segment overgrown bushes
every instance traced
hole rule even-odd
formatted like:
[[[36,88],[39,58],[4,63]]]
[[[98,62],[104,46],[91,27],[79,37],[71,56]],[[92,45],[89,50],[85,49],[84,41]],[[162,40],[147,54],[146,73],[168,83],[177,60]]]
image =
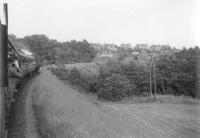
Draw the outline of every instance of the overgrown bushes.
[[[91,92],[96,91],[95,85],[97,84],[97,76],[90,76],[82,75],[75,66],[74,68],[70,70],[66,70],[62,68],[57,69],[53,69],[52,71],[55,75],[61,79],[61,80],[66,81],[69,83],[78,87],[85,90],[86,91]]]
[[[158,87],[162,87],[162,82],[164,82],[164,88],[166,89],[165,94],[171,93],[175,95],[183,95],[190,96],[194,98],[200,98],[199,92],[199,88],[200,84],[199,82],[200,76],[199,78],[200,68],[199,69],[200,61],[200,50],[198,47],[194,47],[196,48],[185,49],[173,55],[169,56],[165,55],[166,56],[160,56],[157,62],[157,68],[158,80],[157,78]]]
[[[131,85],[131,84],[128,78],[125,76],[118,73],[114,73],[107,76],[100,78],[99,79],[98,83],[99,90],[98,88],[97,93],[98,97],[102,97],[101,98],[113,101],[120,100],[124,97],[126,97],[132,95],[132,91],[135,89],[135,85]]]
[[[109,100],[113,101],[120,100],[125,97],[135,94],[136,96],[137,92],[137,88],[135,84],[128,78],[126,74],[123,74],[123,72],[119,70],[119,62],[115,61],[108,61],[106,64],[102,65],[100,71],[99,76],[87,76],[79,73],[81,72],[76,68],[74,68],[70,70],[66,70],[61,68],[53,70],[53,73],[59,77],[60,79],[68,82],[73,85],[75,85],[82,89],[83,89],[87,92],[95,94],[100,98],[102,99]]]
[[[148,65],[137,64],[141,61],[134,61],[127,64],[123,64],[123,61],[113,60],[109,60],[108,62],[100,64],[100,70],[98,76],[89,76],[78,73],[80,72],[75,68],[70,71],[62,70],[60,69],[54,72],[61,79],[66,80],[72,84],[84,89],[88,92],[96,94],[100,98],[108,100],[119,100],[125,97],[133,95],[139,96],[150,95],[150,81],[149,72],[151,67],[152,75],[152,83],[154,81],[153,74],[153,66]],[[200,50],[197,48],[193,49],[183,50],[177,53],[170,55],[163,55],[157,56],[156,63],[156,87],[157,93],[163,95],[167,94],[171,94],[181,96],[181,95],[188,96],[195,98],[200,98],[199,90],[200,86],[199,79],[200,81],[200,72],[199,68],[200,64]],[[154,89],[154,85],[152,84],[152,92]]]
[[[23,44],[27,45],[35,54],[36,60],[41,63],[46,64],[55,64],[60,63],[58,64],[80,63],[91,62],[96,56],[96,52],[95,50],[90,43],[86,40],[78,41],[74,40],[65,42],[59,42],[55,40],[50,39],[46,36],[44,35],[34,34],[36,35],[26,36],[23,38],[17,38],[16,36],[12,35],[9,36],[10,40],[15,44],[15,43],[20,42]]]

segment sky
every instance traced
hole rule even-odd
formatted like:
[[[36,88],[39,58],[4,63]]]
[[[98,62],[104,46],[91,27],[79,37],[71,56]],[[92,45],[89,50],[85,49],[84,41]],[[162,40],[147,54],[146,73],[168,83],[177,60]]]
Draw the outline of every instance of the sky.
[[[12,0],[8,0],[9,20],[9,33],[17,35],[19,37],[24,37],[25,35],[38,34],[46,34],[49,38],[61,41],[68,41],[73,39],[80,40],[85,39],[90,42],[103,43],[113,43],[117,44],[124,43],[130,43],[133,45],[140,43],[150,44],[168,44],[177,48],[190,47],[196,45],[200,45],[200,21],[200,0]]]

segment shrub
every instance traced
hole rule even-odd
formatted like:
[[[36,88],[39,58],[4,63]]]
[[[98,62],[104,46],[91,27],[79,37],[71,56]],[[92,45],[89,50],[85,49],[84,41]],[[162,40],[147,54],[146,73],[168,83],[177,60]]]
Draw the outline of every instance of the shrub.
[[[64,81],[66,81],[71,84],[88,92],[90,92],[95,93],[97,90],[98,83],[97,82],[97,76],[92,76],[82,75],[77,68],[72,68],[71,70],[67,70],[60,68],[58,68],[51,71],[60,79]]]
[[[99,88],[97,92],[98,97],[108,100],[114,101],[119,100],[120,100],[124,97],[130,96],[131,95],[133,90],[134,90],[135,86],[131,85],[129,81],[126,77],[126,76],[118,74],[111,74],[107,76],[103,76],[103,77],[99,79]]]
[[[58,69],[52,69],[53,74],[54,74],[60,79],[64,81],[67,80],[68,74],[66,70],[60,68]]]
[[[68,74],[68,81],[70,81],[70,83],[75,84],[81,84],[81,79],[79,71],[78,72],[77,68],[75,68],[71,69],[71,70]]]

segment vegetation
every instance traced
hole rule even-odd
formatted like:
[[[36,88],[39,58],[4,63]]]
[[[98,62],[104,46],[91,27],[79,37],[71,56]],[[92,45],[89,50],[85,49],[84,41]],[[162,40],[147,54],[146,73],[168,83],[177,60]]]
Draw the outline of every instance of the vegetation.
[[[163,95],[168,94],[189,96],[195,98],[200,98],[200,95],[198,91],[200,87],[199,79],[200,77],[199,73],[200,51],[199,47],[187,49],[178,50],[167,45],[152,45],[149,50],[146,44],[136,45],[135,49],[131,48],[130,44],[122,44],[121,47],[113,44],[107,44],[103,45],[99,44],[89,44],[86,40],[80,41],[58,42],[55,40],[51,40],[44,35],[33,35],[22,38],[17,38],[13,35],[9,35],[11,40],[21,42],[30,47],[36,55],[37,60],[49,64],[60,64],[83,63],[88,63],[93,61],[96,56],[96,52],[106,52],[117,55],[112,57],[105,63],[100,63],[100,70],[98,75],[89,76],[86,74],[81,74],[77,68],[70,70],[66,70],[64,67],[53,71],[61,79],[69,82],[73,85],[76,85],[81,88],[90,93],[95,93],[99,98],[103,98],[109,100],[119,100],[125,97],[128,97],[132,95],[142,96],[150,94],[150,70],[152,74],[151,79],[153,83],[153,65],[152,59],[154,59],[156,68],[155,72],[156,72],[157,93]],[[152,85],[152,92],[154,89],[154,85]],[[156,55],[156,59],[152,58]]]
[[[58,69],[58,73],[64,72],[60,75],[54,71],[57,76],[61,78],[64,76],[67,76],[63,79],[68,81],[72,84],[84,89],[90,93],[94,93],[100,98],[108,100],[120,100],[125,97],[128,97],[133,95],[138,96],[146,96],[150,94],[149,72],[151,67],[153,75],[153,68],[150,63],[149,57],[145,58],[139,54],[138,58],[133,57],[131,61],[127,63],[123,60],[110,60],[104,64],[100,64],[101,68],[98,76],[89,79],[87,75],[81,75],[77,69],[74,69],[67,73],[63,70]],[[194,48],[184,49],[177,53],[171,54],[158,55],[155,62],[156,66],[156,72],[157,94],[164,95],[168,94],[189,96],[195,98],[199,98],[199,94],[198,90],[199,86],[199,67],[198,69],[200,51],[198,47]],[[152,76],[152,83],[154,78]],[[155,89],[152,87],[152,91]]]
[[[158,74],[158,81],[157,81],[159,85],[158,89],[161,88],[161,82],[163,81],[165,85],[163,88],[167,90],[166,91],[164,90],[163,89],[162,94],[171,93],[175,95],[185,95],[190,96],[194,98],[199,98],[199,91],[198,93],[199,87],[199,69],[200,55],[200,51],[198,47],[194,47],[196,48],[184,49],[177,53],[172,56],[161,56],[158,60],[157,68]]]
[[[21,42],[29,47],[34,52],[36,57],[39,62],[47,64],[64,64],[73,63],[90,62],[95,58],[96,54],[95,49],[91,46],[92,45],[85,40],[79,41],[74,40],[67,42],[57,42],[59,41],[49,39],[47,36],[43,35],[36,35],[26,36],[23,38],[17,38],[16,36],[12,35],[10,35],[10,39],[14,42],[16,41]]]
[[[147,136],[153,138],[160,137],[162,138],[174,136],[181,137],[188,137],[192,136],[196,138],[199,136],[199,104],[196,104],[196,100],[191,99],[186,99],[185,97],[165,96],[158,96],[157,102],[158,101],[166,104],[138,104],[130,105],[104,103],[98,101],[93,97],[86,96],[77,92],[76,90],[69,87],[69,85],[65,85],[49,72],[45,71],[33,82],[33,86],[29,89],[32,95],[28,98],[33,98],[33,103],[37,120],[37,129],[39,130],[41,137],[46,138],[114,138],[135,137],[144,137],[144,131]],[[143,99],[133,97],[134,98],[134,103],[140,103],[144,101]]]
[[[102,98],[105,99],[115,101],[115,100],[119,100],[132,94],[131,92],[135,87],[131,85],[130,81],[129,80],[126,76],[115,73],[117,74],[111,74],[108,76],[107,76],[100,78],[98,86],[99,88],[97,92],[97,95]]]

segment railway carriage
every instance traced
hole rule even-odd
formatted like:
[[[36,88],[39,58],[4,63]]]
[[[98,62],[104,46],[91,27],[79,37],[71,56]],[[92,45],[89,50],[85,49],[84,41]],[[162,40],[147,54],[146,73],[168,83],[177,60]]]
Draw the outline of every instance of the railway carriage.
[[[3,130],[6,136],[7,131],[6,133],[5,129],[6,130],[8,126],[8,120],[11,107],[12,104],[15,104],[14,94],[18,92],[18,87],[23,83],[24,79],[28,77],[33,75],[33,73],[38,71],[40,66],[39,65],[36,61],[34,56],[27,47],[27,49],[22,49],[18,47],[15,44],[15,46],[8,40],[9,43],[8,46],[8,87],[4,95],[4,105],[5,109],[4,110],[0,110],[2,113],[2,111],[5,112],[0,114],[4,116],[3,118],[6,120],[2,121],[5,123],[0,125],[4,126],[5,130]],[[2,103],[0,103],[1,105],[3,102]]]
[[[8,40],[8,14],[7,3],[2,2],[0,5],[0,138],[6,138],[7,136],[6,125],[8,121],[7,119],[9,115],[11,104],[12,102],[14,105],[14,93],[17,92],[17,86],[21,83],[19,82],[23,82],[24,78],[32,74],[39,69],[39,65],[35,62],[35,58],[34,56],[28,47],[23,47],[22,45],[24,44],[17,42],[19,43],[14,43]]]

